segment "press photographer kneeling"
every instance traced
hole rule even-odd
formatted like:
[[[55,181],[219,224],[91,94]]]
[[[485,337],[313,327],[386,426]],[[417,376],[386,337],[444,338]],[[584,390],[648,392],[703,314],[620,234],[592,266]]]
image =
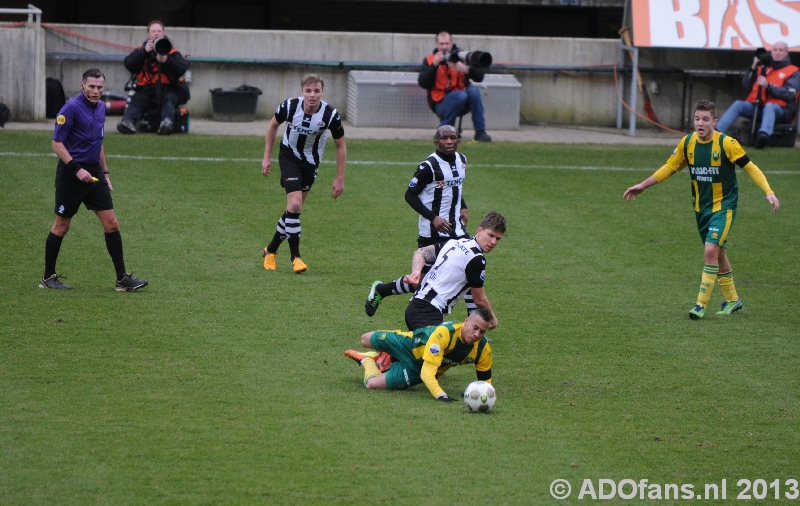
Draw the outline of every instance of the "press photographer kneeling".
[[[160,113],[160,121],[157,132],[161,135],[168,135],[173,132],[177,106],[186,103],[190,97],[189,89],[182,77],[187,69],[186,59],[172,45],[169,39],[165,36],[163,23],[155,19],[148,24],[148,38],[143,45],[131,52],[124,60],[124,67],[135,76],[135,91],[128,104],[122,119],[117,126],[118,131],[124,134],[134,134],[137,130],[137,123],[153,109]]]

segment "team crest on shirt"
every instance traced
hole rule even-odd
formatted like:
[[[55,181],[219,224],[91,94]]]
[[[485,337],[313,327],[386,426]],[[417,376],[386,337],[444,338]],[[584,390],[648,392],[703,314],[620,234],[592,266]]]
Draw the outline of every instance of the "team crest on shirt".
[[[716,151],[712,152],[712,159],[715,161],[719,161],[720,157],[720,152]]]
[[[440,351],[439,345],[434,343],[434,344],[431,345],[429,349],[431,353],[431,354],[435,355],[439,353]]]
[[[66,123],[66,119],[64,115],[58,115],[56,119],[58,125],[63,125]]]
[[[379,333],[378,339],[382,341],[386,339],[386,335],[385,333],[381,333],[380,335]]]
[[[321,121],[319,123],[318,121],[318,126],[320,127],[324,127],[325,125],[325,123]]]

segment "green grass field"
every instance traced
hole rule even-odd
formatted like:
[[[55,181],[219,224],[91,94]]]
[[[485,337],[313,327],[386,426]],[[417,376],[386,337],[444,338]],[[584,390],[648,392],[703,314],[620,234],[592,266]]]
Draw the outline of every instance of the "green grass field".
[[[623,190],[648,176],[665,161],[672,148],[585,145],[465,144],[461,149],[469,158],[466,194],[473,232],[483,214],[494,209],[508,216],[508,234],[488,257],[486,291],[501,322],[493,333],[494,381],[500,399],[491,414],[469,414],[463,404],[437,404],[422,385],[401,393],[365,391],[360,368],[341,355],[367,330],[403,328],[404,296],[386,300],[372,319],[364,315],[363,301],[373,279],[389,280],[408,271],[416,237],[416,217],[402,197],[416,164],[433,150],[432,142],[349,141],[345,194],[331,200],[333,145],[302,215],[302,253],[310,271],[292,274],[287,244],[278,253],[278,272],[263,271],[260,252],[270,239],[286,201],[276,178],[260,175],[263,138],[108,135],[106,142],[128,269],[151,282],[142,292],[118,294],[98,219],[82,208],[62,246],[58,268],[72,292],[39,290],[47,232],[53,221],[54,158],[49,150],[51,133],[2,131],[0,135],[0,255],[0,504],[437,504],[582,504],[577,495],[588,478],[599,494],[599,479],[647,481],[651,484],[692,484],[701,496],[705,485],[727,483],[727,502],[733,502],[742,490],[772,503],[790,503],[792,481],[800,479],[800,347],[799,150],[771,149],[749,154],[765,172],[783,207],[774,215],[760,190],[745,173],[739,173],[740,205],[728,248],[744,310],[726,318],[713,314],[723,300],[717,286],[705,320],[691,322],[686,315],[696,297],[702,266],[702,246],[694,224],[688,175],[681,173],[629,203],[622,199]],[[474,369],[462,366],[442,377],[444,390],[455,396],[474,378]],[[555,501],[549,487],[555,479],[568,479],[573,491],[568,501]],[[611,503],[646,502],[617,496]],[[747,491],[742,478],[760,484]],[[461,303],[452,319],[465,318]]]

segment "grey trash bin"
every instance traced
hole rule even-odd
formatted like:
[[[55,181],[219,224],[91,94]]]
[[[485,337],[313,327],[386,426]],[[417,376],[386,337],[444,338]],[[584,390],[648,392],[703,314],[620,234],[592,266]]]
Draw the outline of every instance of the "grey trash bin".
[[[220,88],[211,89],[213,118],[215,121],[226,122],[250,122],[255,121],[255,117],[258,97],[262,92],[259,88],[243,85],[234,90],[224,90]]]

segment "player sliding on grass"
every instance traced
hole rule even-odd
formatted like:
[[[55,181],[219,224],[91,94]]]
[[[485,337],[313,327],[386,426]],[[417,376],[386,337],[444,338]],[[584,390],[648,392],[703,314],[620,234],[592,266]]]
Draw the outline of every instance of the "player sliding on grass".
[[[491,383],[492,351],[485,333],[489,329],[492,313],[484,308],[478,308],[467,317],[464,323],[447,322],[440,325],[420,328],[413,332],[393,331],[376,331],[363,334],[360,341],[363,347],[388,353],[395,359],[390,369],[382,374],[375,362],[376,351],[362,352],[352,349],[345,351],[344,355],[354,360],[364,368],[364,384],[367,389],[381,389],[398,390],[424,383],[436,400],[449,403],[455,401],[441,387],[437,379],[453,366],[464,364],[474,364],[478,379]]]
[[[717,314],[731,314],[743,307],[734,285],[731,266],[725,250],[727,238],[736,216],[738,193],[735,165],[741,167],[766,194],[766,198],[776,213],[779,208],[779,202],[760,169],[752,162],[738,142],[732,138],[714,130],[718,120],[714,102],[702,100],[695,105],[694,125],[696,132],[684,137],[664,166],[642,182],[627,189],[622,197],[627,200],[633,200],[647,188],[663,181],[684,168],[689,166],[697,226],[704,244],[704,267],[697,301],[689,313],[690,319],[703,319],[716,280],[718,282],[726,300]]]

